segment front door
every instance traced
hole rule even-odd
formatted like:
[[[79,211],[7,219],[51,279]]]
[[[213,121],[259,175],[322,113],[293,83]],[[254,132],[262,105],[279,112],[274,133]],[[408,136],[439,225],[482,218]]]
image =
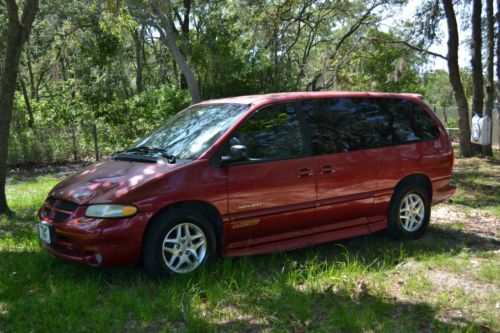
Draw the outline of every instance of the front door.
[[[248,159],[240,162],[235,162],[223,167],[227,173],[228,199],[228,207],[231,220],[225,229],[229,249],[233,250],[257,246],[297,237],[307,231],[303,231],[313,224],[316,196],[316,174],[314,170],[314,158],[310,156],[310,150],[305,143],[305,135],[299,112],[294,103],[282,103],[265,107],[253,113],[231,136],[231,145],[238,144],[248,147]]]

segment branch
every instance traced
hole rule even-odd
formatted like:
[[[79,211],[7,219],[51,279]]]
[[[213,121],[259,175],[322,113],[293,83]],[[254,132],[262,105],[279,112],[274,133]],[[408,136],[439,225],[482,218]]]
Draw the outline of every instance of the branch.
[[[353,34],[363,25],[364,21],[368,19],[373,11],[383,3],[379,2],[381,3],[374,2],[371,7],[366,10],[366,11],[356,23],[350,27],[349,31],[345,34],[344,35],[336,45],[333,53],[330,57],[330,59],[334,59],[343,43]]]
[[[27,40],[29,35],[32,28],[35,17],[38,10],[38,0],[27,0],[24,5],[23,13],[22,17],[21,22],[23,28],[22,35],[22,41],[23,45],[26,40]]]
[[[413,50],[440,58],[446,60],[448,60],[447,56],[437,53],[431,51],[417,46],[409,43],[410,42],[398,40],[390,40],[381,38],[371,37],[363,37],[364,39],[380,41],[385,43],[394,44],[400,44],[405,46]]]

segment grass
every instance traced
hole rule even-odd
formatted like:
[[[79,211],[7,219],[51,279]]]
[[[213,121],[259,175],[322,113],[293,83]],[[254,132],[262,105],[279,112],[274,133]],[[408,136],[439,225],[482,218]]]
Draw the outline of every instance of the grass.
[[[200,271],[184,276],[176,276],[160,281],[152,281],[139,267],[129,267],[96,269],[64,262],[41,250],[35,232],[36,212],[50,189],[59,181],[54,174],[28,178],[11,176],[7,193],[11,208],[16,211],[17,217],[0,219],[0,332],[57,331],[87,332],[91,331],[214,332],[222,331],[335,332],[484,332],[500,330],[500,273],[498,269],[500,260],[498,235],[500,167],[499,159],[483,160],[458,160],[454,180],[460,187],[452,202],[437,207],[428,233],[421,240],[400,242],[391,241],[384,232],[301,250],[264,256],[218,259]]]
[[[458,185],[458,189],[451,202],[470,208],[481,208],[493,214],[500,219],[500,161],[496,153],[496,158],[485,161],[478,158],[472,158],[459,161],[461,166],[455,169],[453,177],[454,182]]]

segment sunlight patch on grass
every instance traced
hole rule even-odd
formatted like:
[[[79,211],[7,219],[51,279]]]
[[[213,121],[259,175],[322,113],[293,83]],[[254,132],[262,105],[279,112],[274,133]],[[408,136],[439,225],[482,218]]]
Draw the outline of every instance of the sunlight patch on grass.
[[[43,177],[39,177],[33,180],[25,181],[17,181],[12,185],[8,185],[6,192],[7,198],[10,208],[22,217],[34,217],[36,213],[43,203],[51,188],[55,186],[60,180],[57,179],[51,176],[45,176]]]

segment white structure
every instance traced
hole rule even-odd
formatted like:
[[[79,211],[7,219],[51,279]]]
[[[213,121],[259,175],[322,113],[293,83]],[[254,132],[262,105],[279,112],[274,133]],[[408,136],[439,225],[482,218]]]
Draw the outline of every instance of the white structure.
[[[475,114],[472,118],[471,138],[471,142],[482,145],[486,145],[491,144],[490,138],[491,138],[492,123],[491,119],[487,116],[481,117]]]

